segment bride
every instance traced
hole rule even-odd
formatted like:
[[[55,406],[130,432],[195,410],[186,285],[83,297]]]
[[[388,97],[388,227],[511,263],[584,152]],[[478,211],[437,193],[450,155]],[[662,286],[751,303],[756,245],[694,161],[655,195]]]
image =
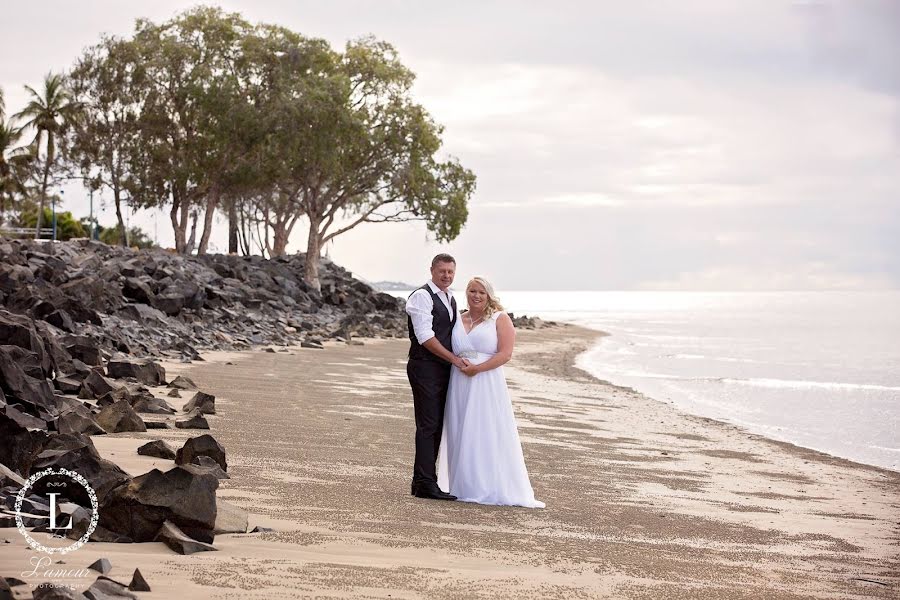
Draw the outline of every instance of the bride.
[[[469,310],[460,315],[452,331],[452,346],[454,353],[469,360],[470,365],[463,369],[452,367],[438,458],[438,486],[463,501],[497,505],[513,505],[543,509],[545,504],[535,499],[526,468],[506,381],[502,366],[511,358],[515,339],[515,330],[511,319],[503,310],[490,283],[483,278],[475,277],[467,284],[466,295]]]

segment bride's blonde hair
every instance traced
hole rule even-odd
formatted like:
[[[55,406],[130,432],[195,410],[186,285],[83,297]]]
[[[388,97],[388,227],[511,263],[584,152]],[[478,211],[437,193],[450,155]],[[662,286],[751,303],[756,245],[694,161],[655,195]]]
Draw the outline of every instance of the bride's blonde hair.
[[[466,287],[466,291],[472,283],[477,283],[484,287],[488,297],[484,311],[484,319],[487,319],[491,317],[493,313],[505,310],[504,309],[498,298],[494,289],[490,282],[483,278],[476,276],[469,281]]]

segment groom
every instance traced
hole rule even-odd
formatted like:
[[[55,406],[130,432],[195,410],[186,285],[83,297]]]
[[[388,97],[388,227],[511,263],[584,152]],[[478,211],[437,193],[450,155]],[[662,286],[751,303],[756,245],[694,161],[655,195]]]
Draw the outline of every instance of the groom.
[[[457,305],[449,289],[455,277],[456,260],[448,254],[438,254],[431,262],[431,280],[411,294],[406,303],[410,343],[407,372],[413,395],[416,427],[415,444],[415,460],[411,492],[416,497],[456,501],[456,496],[443,492],[438,486],[435,466],[442,433],[444,411],[452,363],[462,369],[468,362],[452,354],[451,335],[457,316]]]

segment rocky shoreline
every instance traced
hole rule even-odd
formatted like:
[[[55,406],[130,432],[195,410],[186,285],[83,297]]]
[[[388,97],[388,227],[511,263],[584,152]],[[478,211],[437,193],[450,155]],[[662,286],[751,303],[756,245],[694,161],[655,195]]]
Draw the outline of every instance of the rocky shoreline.
[[[16,527],[16,500],[28,477],[46,469],[67,469],[83,475],[96,495],[100,514],[90,541],[125,542],[161,541],[180,554],[212,550],[215,535],[228,532],[247,533],[247,513],[215,497],[219,480],[227,477],[226,451],[209,433],[190,438],[178,450],[159,439],[140,447],[137,453],[173,460],[173,467],[133,477],[99,454],[90,436],[161,428],[210,429],[205,415],[215,413],[215,396],[199,391],[191,380],[180,376],[169,382],[159,360],[200,360],[200,350],[246,349],[264,345],[321,348],[324,340],[359,344],[353,337],[406,337],[403,301],[354,279],[350,272],[326,260],[321,265],[321,290],[312,289],[302,278],[304,255],[274,259],[216,255],[197,257],[176,255],[160,249],[137,251],[85,240],[54,244],[0,239],[0,452],[0,527]],[[39,479],[19,506],[23,524],[33,532],[59,533],[74,541],[82,537],[92,521],[88,494],[64,493],[55,509],[59,530],[50,530],[50,507],[46,493],[53,476]],[[108,569],[98,568],[99,578],[84,594],[62,588],[39,585],[33,598],[135,597],[130,592],[150,589],[138,571],[129,586],[104,577]],[[13,597],[18,579],[0,577],[0,598]],[[179,411],[166,400],[192,395]]]

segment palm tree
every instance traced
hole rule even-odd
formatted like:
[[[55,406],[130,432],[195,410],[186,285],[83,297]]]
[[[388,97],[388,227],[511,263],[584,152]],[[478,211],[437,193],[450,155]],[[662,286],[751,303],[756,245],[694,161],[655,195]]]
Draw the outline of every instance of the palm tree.
[[[22,148],[15,148],[21,137],[21,129],[15,126],[14,120],[5,120],[3,92],[0,88],[0,226],[4,223],[8,199],[11,206],[15,194],[22,194],[26,192],[23,182],[22,174],[27,166],[28,158]]]
[[[32,145],[33,157],[38,158],[42,141],[46,137],[46,152],[41,184],[37,223],[35,237],[39,239],[43,211],[45,203],[49,176],[56,159],[56,143],[77,116],[78,106],[71,98],[62,75],[49,73],[44,78],[43,94],[39,93],[29,86],[24,86],[30,96],[30,100],[24,109],[14,117],[25,120],[23,128],[34,128],[36,133]]]

